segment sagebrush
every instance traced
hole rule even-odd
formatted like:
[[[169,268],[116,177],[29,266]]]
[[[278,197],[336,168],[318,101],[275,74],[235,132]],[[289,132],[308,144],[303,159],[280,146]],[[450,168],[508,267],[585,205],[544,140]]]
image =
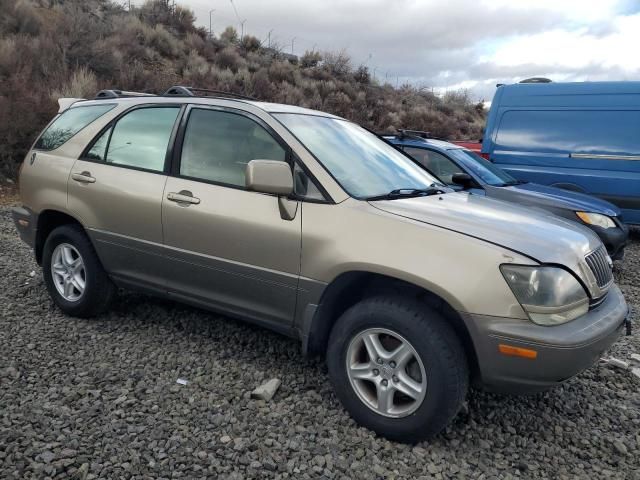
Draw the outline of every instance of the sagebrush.
[[[205,29],[196,27],[193,12],[180,6],[173,7],[167,0],[148,1],[142,6],[128,11],[112,0],[0,0],[0,107],[0,175],[15,177],[17,166],[37,134],[56,112],[58,96],[90,98],[101,88],[112,88],[159,93],[178,83],[251,95],[266,101],[287,103],[328,111],[359,123],[375,131],[393,131],[404,128],[429,131],[433,136],[444,138],[479,138],[485,114],[481,104],[475,104],[465,92],[451,93],[441,97],[428,90],[405,85],[398,88],[373,81],[366,66],[354,66],[346,53],[309,51],[297,59],[274,48],[266,48],[254,37],[247,35],[240,39],[236,31],[229,26],[218,38],[209,38]]]

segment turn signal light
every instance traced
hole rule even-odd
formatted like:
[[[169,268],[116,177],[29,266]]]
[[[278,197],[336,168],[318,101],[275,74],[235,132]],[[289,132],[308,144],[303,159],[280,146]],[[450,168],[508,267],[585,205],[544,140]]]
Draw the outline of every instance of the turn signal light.
[[[499,350],[501,354],[509,356],[513,356],[525,358],[530,359],[537,359],[537,351],[518,347],[503,344],[499,344]]]

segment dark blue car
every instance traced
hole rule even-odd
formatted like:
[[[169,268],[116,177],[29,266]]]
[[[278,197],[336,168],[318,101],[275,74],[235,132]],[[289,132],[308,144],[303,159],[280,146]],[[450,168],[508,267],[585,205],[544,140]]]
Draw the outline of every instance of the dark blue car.
[[[624,223],[640,225],[640,81],[554,83],[544,79],[530,79],[517,84],[498,86],[490,108],[481,152],[515,178],[593,195],[617,205],[621,209]]]
[[[443,141],[424,138],[417,135],[403,133],[395,136],[385,135],[385,139],[403,150],[412,157],[421,165],[439,178],[448,186],[455,189],[464,189],[476,194],[546,210],[554,214],[586,225],[598,234],[613,259],[623,259],[624,248],[628,238],[628,228],[620,219],[621,212],[619,208],[604,200],[580,193],[518,180],[478,155],[462,147]]]

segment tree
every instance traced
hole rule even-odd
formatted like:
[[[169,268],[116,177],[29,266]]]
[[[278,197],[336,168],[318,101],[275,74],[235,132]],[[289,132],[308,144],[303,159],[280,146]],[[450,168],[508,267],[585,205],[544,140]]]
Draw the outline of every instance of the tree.
[[[238,40],[238,34],[236,30],[236,29],[231,26],[227,26],[220,36],[220,40],[226,43],[231,44],[237,44]]]

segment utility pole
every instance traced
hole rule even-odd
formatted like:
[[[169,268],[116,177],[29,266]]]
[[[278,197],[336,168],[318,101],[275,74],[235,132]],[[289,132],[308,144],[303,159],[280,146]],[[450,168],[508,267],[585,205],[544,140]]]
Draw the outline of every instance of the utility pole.
[[[246,19],[245,19],[240,22],[241,28],[241,34],[240,41],[242,41],[244,36],[244,25],[246,21]]]
[[[233,0],[229,0],[232,6],[236,16],[237,20],[239,23],[241,27],[241,35],[240,39],[242,42],[242,40],[244,36],[244,24],[246,20],[247,19],[241,20],[234,2]]]
[[[209,12],[209,18],[210,22],[209,29],[209,38],[211,39],[213,38],[212,29],[212,13],[215,12],[216,9],[211,9]]]
[[[291,53],[293,56],[294,52],[294,43],[297,37],[293,37],[291,41]]]
[[[268,48],[271,48],[271,34],[273,30],[272,28],[268,33]]]

